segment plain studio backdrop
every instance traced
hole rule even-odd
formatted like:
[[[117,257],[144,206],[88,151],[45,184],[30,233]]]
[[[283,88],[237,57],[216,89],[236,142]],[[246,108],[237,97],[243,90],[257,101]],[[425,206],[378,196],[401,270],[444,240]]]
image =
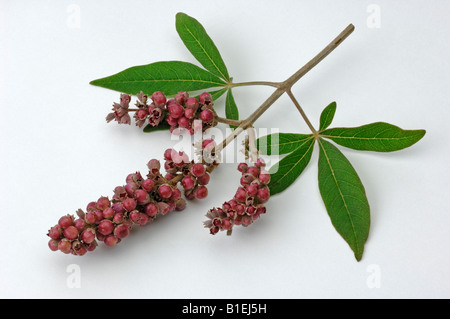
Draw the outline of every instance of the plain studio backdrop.
[[[188,1],[30,1],[1,0],[0,5],[0,144],[1,148],[0,205],[0,298],[416,298],[450,298],[449,164],[450,19],[450,1]],[[207,210],[232,198],[239,180],[236,164],[223,164],[213,174],[206,200],[190,202],[184,211],[171,213],[144,227],[134,227],[131,235],[113,249],[101,243],[96,251],[80,257],[49,251],[46,233],[62,215],[71,214],[101,196],[111,196],[115,186],[124,184],[126,175],[136,171],[144,172],[149,158],[161,158],[165,149],[178,143],[166,131],[146,135],[138,127],[106,123],[105,117],[120,93],[90,85],[89,81],[113,74],[132,66],[167,60],[180,60],[197,64],[175,32],[175,14],[184,12],[200,21],[216,44],[235,82],[284,80],[313,57],[351,22],[356,30],[332,53],[293,87],[293,91],[315,126],[322,110],[332,101],[338,102],[333,126],[354,126],[383,121],[408,129],[427,129],[427,135],[413,147],[394,153],[358,152],[340,147],[357,171],[365,187],[371,208],[371,230],[362,260],[357,262],[348,246],[332,226],[319,193],[317,178],[318,147],[314,151],[309,165],[292,187],[268,201],[266,214],[248,228],[236,227],[231,237],[222,233],[212,237],[202,224]],[[283,132],[308,133],[308,128],[287,97],[283,96],[254,124],[258,128],[277,128]],[[268,87],[241,87],[233,91],[243,119],[274,91]],[[225,114],[223,97],[216,104],[218,114]]]

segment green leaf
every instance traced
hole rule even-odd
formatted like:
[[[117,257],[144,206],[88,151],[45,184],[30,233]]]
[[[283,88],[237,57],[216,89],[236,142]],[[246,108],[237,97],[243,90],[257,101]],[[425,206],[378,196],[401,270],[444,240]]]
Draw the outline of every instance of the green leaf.
[[[336,102],[331,102],[322,112],[320,118],[320,125],[319,129],[320,131],[324,130],[331,124],[335,114],[336,110]]]
[[[268,170],[271,175],[271,179],[268,185],[271,195],[274,195],[283,191],[293,183],[300,175],[309,163],[313,150],[315,140],[311,134],[310,137],[301,141],[296,144],[297,146],[293,152],[286,156]]]
[[[320,135],[323,137],[328,138],[341,145],[352,149],[382,152],[388,152],[400,150],[408,147],[416,143],[425,135],[426,131],[424,130],[404,130],[396,126],[382,122],[378,122],[354,128],[334,128],[323,131]]]
[[[208,70],[212,73],[230,83],[230,78],[227,69],[221,56],[216,46],[202,25],[195,19],[181,12],[176,15],[176,29],[180,37],[187,48],[198,61]]]
[[[143,132],[148,133],[154,132],[156,131],[169,130],[170,126],[166,121],[164,121],[159,124],[160,125],[154,126],[148,124],[144,127]]]
[[[319,156],[318,173],[319,188],[322,198],[333,225],[337,231],[349,245],[353,251],[356,259],[361,260],[364,249],[364,245],[368,237],[370,225],[370,210],[364,187],[354,168],[344,155],[333,145],[329,142],[319,138],[320,151]]]
[[[174,95],[180,91],[193,91],[216,87],[224,86],[226,83],[215,75],[191,63],[179,61],[163,61],[145,65],[132,67],[113,75],[90,82],[90,84],[118,91],[124,93],[135,95],[142,91],[148,95],[156,91],[160,91],[169,96]]]
[[[238,109],[233,96],[232,91],[230,88],[227,93],[225,105],[225,109],[226,117],[227,119],[238,120],[239,120],[239,114]],[[230,125],[231,128],[236,128],[236,126],[234,126]]]
[[[307,139],[311,138],[311,134],[305,134],[283,133],[275,133],[270,135],[262,136],[256,140],[256,146],[261,153],[265,155],[278,155],[290,153],[297,149],[302,142]]]

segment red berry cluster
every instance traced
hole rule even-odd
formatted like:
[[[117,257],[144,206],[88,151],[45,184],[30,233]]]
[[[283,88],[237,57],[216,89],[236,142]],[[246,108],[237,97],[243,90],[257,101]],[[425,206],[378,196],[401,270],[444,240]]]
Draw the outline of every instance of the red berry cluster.
[[[166,119],[167,122],[170,126],[170,131],[172,132],[177,129],[186,129],[191,135],[198,131],[204,131],[208,128],[217,125],[215,110],[214,112],[212,98],[210,94],[205,92],[200,95],[198,99],[194,97],[189,97],[188,92],[179,92],[174,98],[169,100],[166,105],[168,113]]]
[[[206,165],[202,163],[195,163],[193,160],[189,161],[187,154],[183,152],[178,152],[173,149],[167,149],[164,154],[165,163],[164,166],[167,173],[166,178],[171,179],[178,175],[182,177],[181,184],[184,190],[184,196],[190,200],[197,198],[202,199],[208,196],[208,190],[206,186],[210,180],[210,171],[213,166],[211,165]]]
[[[210,233],[214,235],[220,231],[225,230],[231,232],[233,225],[239,225],[248,226],[254,222],[262,214],[266,212],[266,208],[264,205],[268,200],[270,196],[270,192],[267,185],[270,180],[270,174],[264,169],[265,165],[263,160],[259,157],[254,166],[249,166],[245,163],[240,163],[237,168],[242,174],[240,181],[241,186],[237,190],[233,199],[224,203],[221,208],[213,208],[205,215],[210,219],[204,222],[205,228],[210,228]]]
[[[148,96],[142,93],[136,95],[138,99],[136,103],[137,109],[135,110],[134,118],[137,126],[142,127],[147,121],[150,126],[157,126],[164,120],[169,124],[171,133],[178,129],[186,129],[191,135],[198,131],[204,131],[208,128],[217,125],[216,114],[213,108],[213,102],[211,94],[207,92],[202,93],[198,98],[190,97],[188,93],[183,91],[178,93],[173,99],[168,99],[162,92],[156,91],[150,97],[152,103],[148,104]],[[121,94],[120,98],[121,103],[113,103],[113,112],[108,114],[106,118],[107,122],[115,120],[121,124],[130,124],[131,120],[128,112],[130,111],[129,106],[131,96],[127,94]]]
[[[47,235],[51,238],[49,242],[50,249],[54,251],[59,250],[66,254],[83,255],[87,252],[94,250],[97,245],[97,241],[102,241],[109,246],[113,246],[129,235],[131,227],[135,225],[143,226],[150,222],[159,214],[164,215],[175,210],[183,210],[186,206],[186,202],[181,196],[181,191],[160,174],[160,161],[153,159],[148,162],[149,173],[144,179],[139,172],[129,174],[126,179],[126,185],[116,187],[111,200],[107,197],[102,196],[97,201],[89,203],[85,212],[77,210],[78,218],[68,215],[61,217],[57,225],[50,228]]]

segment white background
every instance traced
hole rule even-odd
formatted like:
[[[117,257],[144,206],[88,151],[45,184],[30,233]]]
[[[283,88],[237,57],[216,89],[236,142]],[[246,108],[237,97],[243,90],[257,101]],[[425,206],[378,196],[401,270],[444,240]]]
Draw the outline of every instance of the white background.
[[[450,41],[450,1],[160,1],[2,1],[0,5],[0,137],[1,156],[0,203],[0,297],[7,298],[409,298],[450,298],[449,165]],[[363,180],[371,207],[372,224],[363,259],[357,263],[350,249],[333,228],[320,197],[317,184],[317,146],[308,167],[294,185],[269,201],[267,214],[248,228],[236,228],[230,238],[223,233],[212,237],[202,225],[206,211],[233,197],[239,177],[235,164],[222,165],[214,172],[207,199],[189,204],[184,212],[175,212],[141,228],[134,228],[130,236],[113,249],[102,244],[93,252],[81,257],[49,251],[46,232],[62,215],[71,214],[102,195],[111,196],[113,187],[124,184],[125,175],[138,170],[145,171],[149,158],[161,158],[164,150],[175,143],[167,132],[144,134],[135,126],[120,126],[103,120],[120,93],[89,85],[89,81],[113,74],[131,66],[166,60],[180,60],[196,63],[179,38],[175,29],[175,14],[181,10],[201,21],[218,47],[235,82],[259,80],[283,81],[323,48],[351,22],[357,28],[345,42],[293,87],[293,91],[315,126],[323,108],[334,100],[338,106],[333,126],[357,126],[382,120],[407,129],[427,129],[427,135],[410,149],[388,154],[360,152],[342,148]],[[309,132],[307,127],[287,97],[283,96],[255,123],[256,127],[276,127],[285,132]],[[251,113],[274,89],[266,87],[235,88],[234,94],[243,118]],[[70,264],[80,271],[79,286],[70,286]],[[373,8],[379,8],[379,25],[372,25]],[[219,114],[225,113],[222,98],[216,104]]]

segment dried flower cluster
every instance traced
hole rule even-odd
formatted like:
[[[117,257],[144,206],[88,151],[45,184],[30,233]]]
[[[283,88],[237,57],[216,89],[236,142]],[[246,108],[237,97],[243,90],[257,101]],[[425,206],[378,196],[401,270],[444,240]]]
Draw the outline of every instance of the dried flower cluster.
[[[270,196],[270,192],[267,185],[270,180],[270,174],[264,169],[265,165],[263,160],[260,158],[256,161],[254,166],[249,166],[245,163],[240,163],[238,169],[242,174],[240,181],[241,186],[236,191],[234,198],[224,203],[221,208],[214,208],[208,211],[206,215],[209,219],[203,223],[205,227],[210,229],[210,233],[214,235],[220,231],[226,230],[230,234],[234,225],[239,225],[248,226],[258,219],[260,215],[266,212],[265,204],[268,200]]]
[[[180,91],[173,99],[169,99],[161,92],[157,91],[152,94],[149,101],[148,95],[146,95],[142,92],[137,95],[137,99],[136,103],[137,109],[129,109],[131,96],[127,94],[120,94],[120,103],[113,102],[113,111],[107,115],[106,120],[108,122],[115,120],[120,124],[131,124],[131,118],[129,112],[133,111],[135,112],[133,117],[137,126],[142,127],[146,122],[152,126],[157,126],[164,121],[170,126],[170,131],[176,133],[186,129],[191,135],[198,131],[204,131],[208,128],[217,125],[217,115],[213,108],[213,101],[211,95],[207,92],[202,93],[198,98],[189,96],[188,92]]]

